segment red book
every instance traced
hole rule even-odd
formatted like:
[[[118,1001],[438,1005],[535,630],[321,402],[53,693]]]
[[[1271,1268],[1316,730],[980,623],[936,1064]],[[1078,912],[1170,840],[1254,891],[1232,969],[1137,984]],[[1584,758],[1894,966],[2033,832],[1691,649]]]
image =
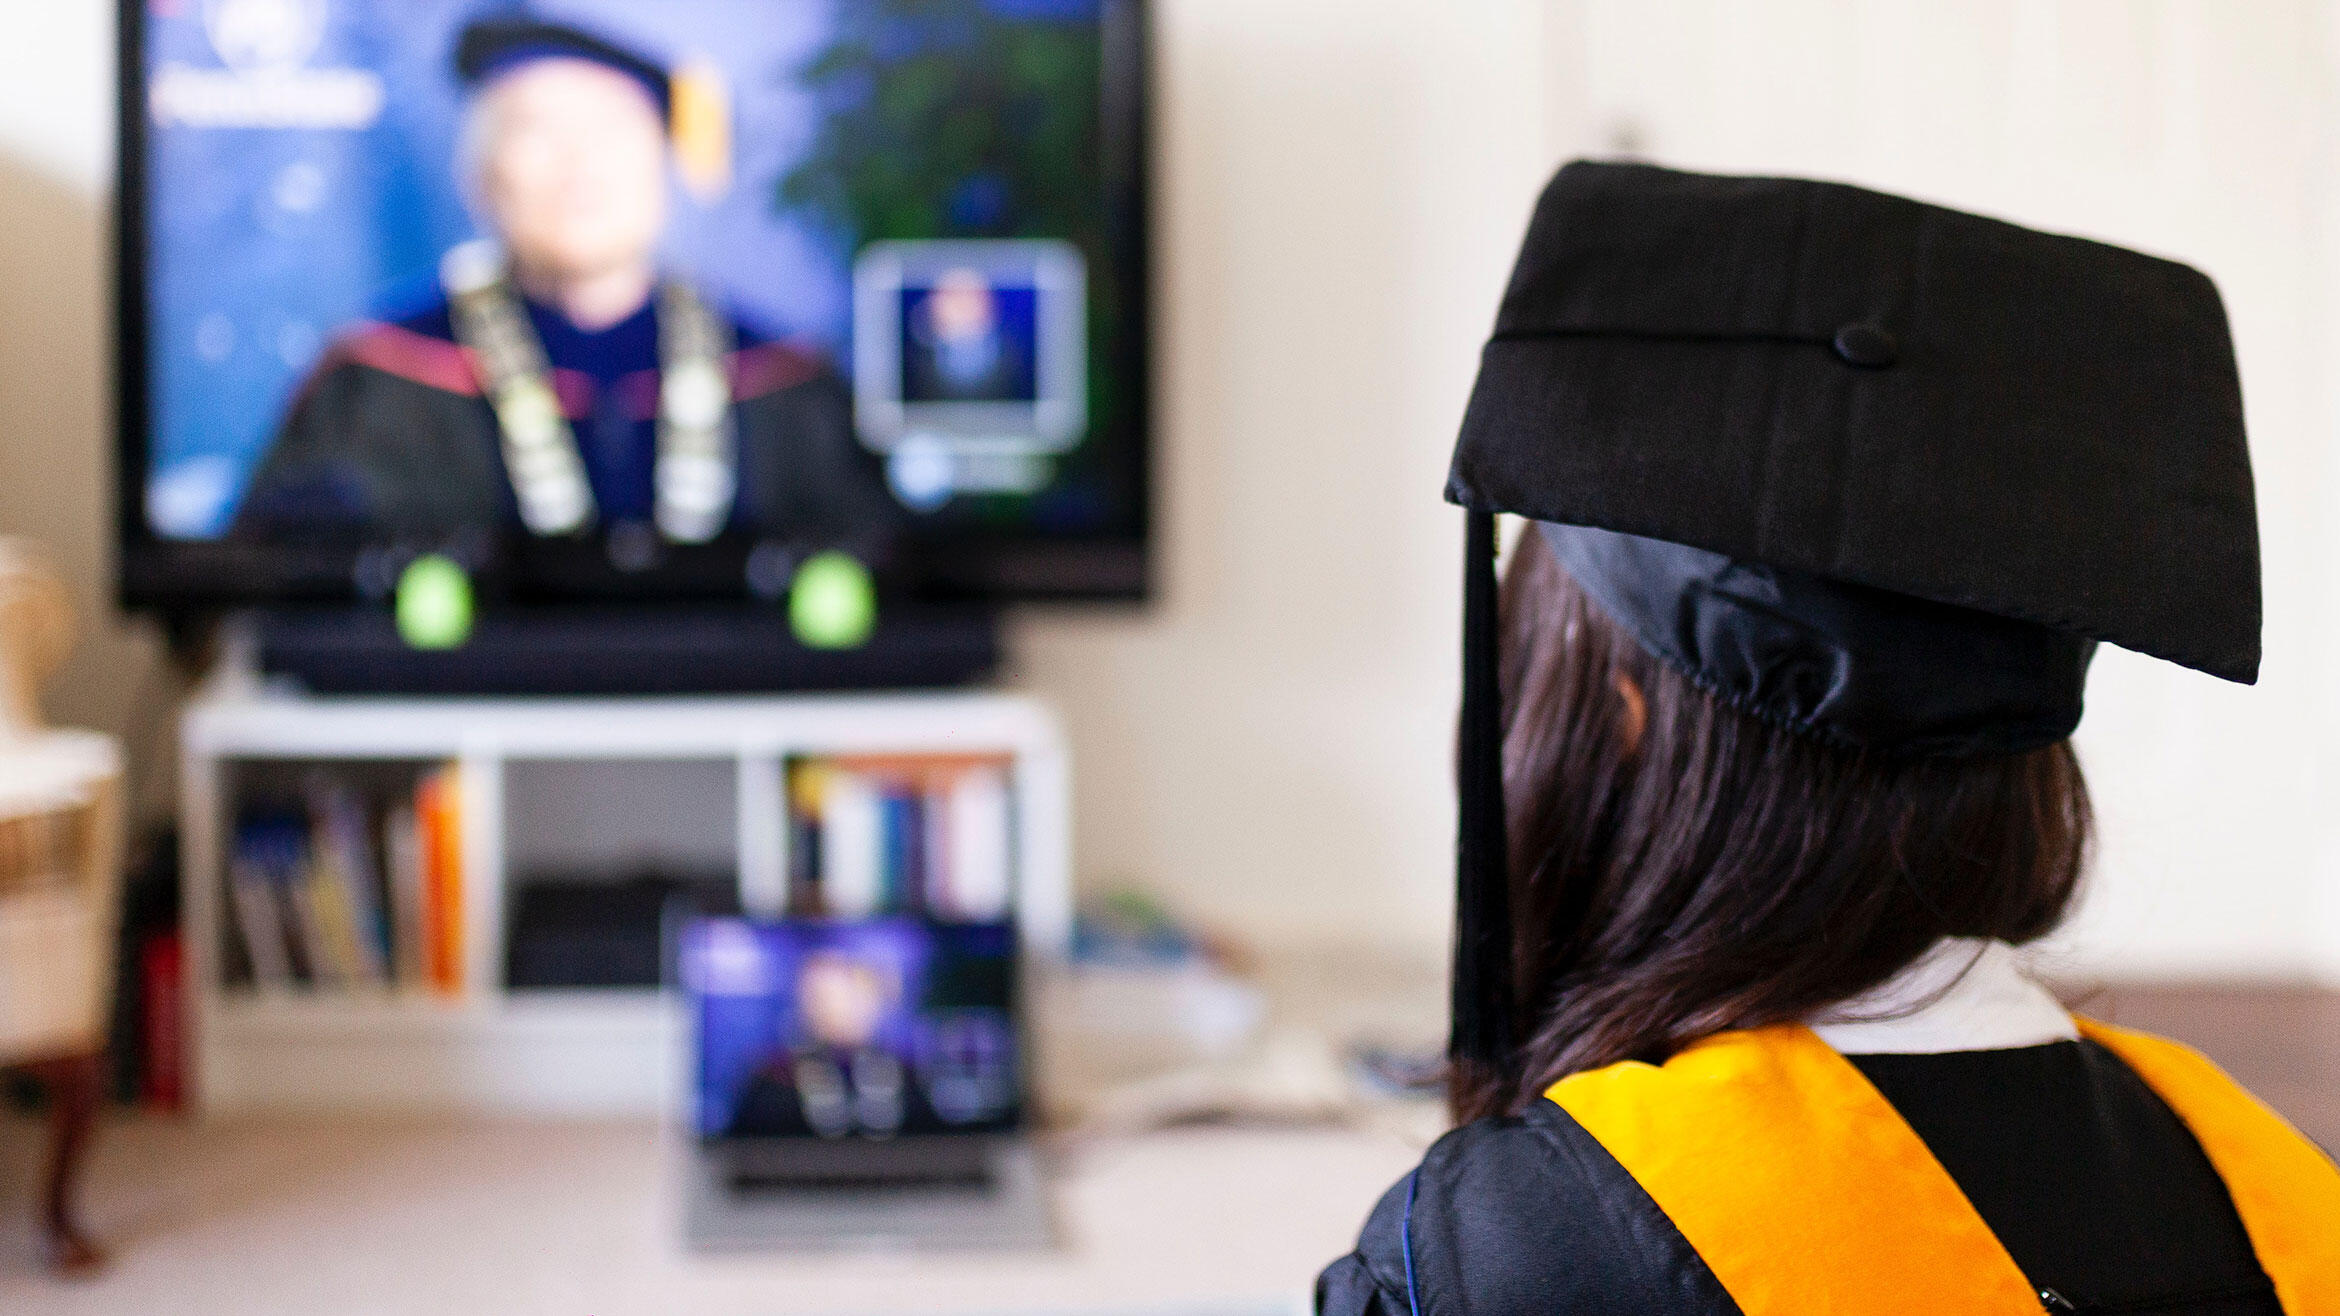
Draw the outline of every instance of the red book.
[[[140,1067],[140,1095],[143,1102],[164,1111],[179,1112],[184,1104],[184,1019],[182,1007],[183,944],[178,930],[150,934],[140,945],[138,977],[142,1028],[145,1044]]]

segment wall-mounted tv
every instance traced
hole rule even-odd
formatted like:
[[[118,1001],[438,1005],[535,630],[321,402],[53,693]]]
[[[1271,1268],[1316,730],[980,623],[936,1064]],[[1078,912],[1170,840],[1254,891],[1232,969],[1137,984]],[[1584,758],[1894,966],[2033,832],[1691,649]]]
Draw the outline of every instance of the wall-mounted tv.
[[[1144,14],[1138,0],[124,0],[122,19],[118,407],[122,594],[129,603],[175,611],[381,597],[419,554],[445,554],[469,570],[490,602],[780,598],[796,563],[832,547],[856,553],[889,588],[927,598],[1131,597],[1146,589],[1147,489]]]

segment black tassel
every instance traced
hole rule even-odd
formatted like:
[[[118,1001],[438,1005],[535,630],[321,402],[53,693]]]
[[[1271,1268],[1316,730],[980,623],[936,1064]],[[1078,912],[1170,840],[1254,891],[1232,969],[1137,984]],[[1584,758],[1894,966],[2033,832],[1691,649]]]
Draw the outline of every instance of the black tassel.
[[[1499,627],[1494,514],[1472,509],[1467,512],[1464,590],[1462,695],[1458,744],[1457,910],[1452,985],[1449,1061],[1480,1076],[1507,1078],[1512,1064],[1515,1032],[1499,674]]]

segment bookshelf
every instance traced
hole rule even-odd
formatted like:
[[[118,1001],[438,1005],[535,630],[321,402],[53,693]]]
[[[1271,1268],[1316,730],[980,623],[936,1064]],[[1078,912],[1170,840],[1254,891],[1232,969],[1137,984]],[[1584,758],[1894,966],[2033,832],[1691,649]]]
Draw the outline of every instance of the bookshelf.
[[[583,1115],[656,1112],[671,1103],[685,1057],[673,1003],[656,987],[518,987],[507,982],[509,916],[536,869],[590,867],[599,855],[610,873],[659,862],[720,875],[751,913],[805,912],[803,841],[790,822],[794,779],[807,763],[886,764],[907,759],[993,766],[1004,794],[1006,863],[1004,903],[1031,960],[1060,954],[1070,933],[1069,780],[1063,737],[1051,712],[1025,696],[965,692],[736,698],[317,698],[221,680],[190,705],[181,728],[181,798],[190,1107],[205,1114],[253,1110],[458,1110]],[[299,781],[321,776],[355,782],[392,801],[427,777],[444,783],[458,820],[450,845],[462,878],[449,905],[461,919],[460,960],[443,980],[264,985],[240,945],[232,870],[252,800],[287,797]]]

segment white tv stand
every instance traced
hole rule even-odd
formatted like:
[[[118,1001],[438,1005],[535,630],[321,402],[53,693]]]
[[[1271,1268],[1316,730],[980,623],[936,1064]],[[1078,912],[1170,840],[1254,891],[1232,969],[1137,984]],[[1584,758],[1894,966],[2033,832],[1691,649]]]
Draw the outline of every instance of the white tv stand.
[[[977,692],[698,698],[321,698],[267,690],[225,672],[187,709],[182,730],[182,871],[189,1037],[188,1099],[194,1111],[455,1109],[572,1114],[654,1113],[678,1095],[685,1051],[674,1004],[659,990],[505,990],[504,901],[514,871],[507,839],[530,829],[510,810],[564,772],[682,774],[668,782],[731,781],[729,806],[698,793],[688,814],[732,817],[729,845],[683,817],[685,832],[734,857],[743,909],[777,913],[788,894],[783,766],[792,755],[974,753],[1012,756],[1015,916],[1026,951],[1043,960],[1061,953],[1070,929],[1068,763],[1054,715],[1031,698]],[[237,773],[249,765],[454,762],[461,796],[467,989],[455,998],[386,990],[267,994],[222,989],[226,848],[232,838]],[[555,821],[574,836],[595,827]]]

